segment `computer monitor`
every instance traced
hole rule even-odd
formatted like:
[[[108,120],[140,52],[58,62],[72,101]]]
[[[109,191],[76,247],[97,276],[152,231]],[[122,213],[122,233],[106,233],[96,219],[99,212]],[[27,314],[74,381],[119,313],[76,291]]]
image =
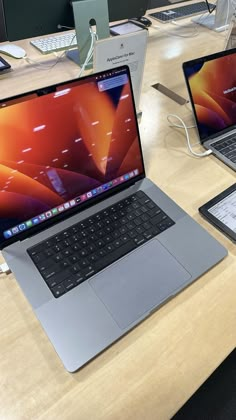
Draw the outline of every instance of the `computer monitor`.
[[[52,34],[60,31],[75,27],[72,4],[75,1],[65,0],[0,0],[3,1],[7,35],[7,40],[12,41]],[[110,22],[143,16],[146,12],[149,0],[107,0],[109,20]],[[100,0],[96,0],[99,9],[100,5]]]
[[[6,36],[5,19],[4,18],[3,5],[2,0],[0,0],[0,42],[2,42],[6,40],[7,39]]]
[[[233,0],[217,0],[216,5],[216,6],[213,12],[208,14],[208,15],[199,16],[199,17],[192,18],[192,21],[208,28],[209,29],[219,32],[225,30],[228,26],[232,18],[234,10],[235,10],[235,4],[233,4]]]
[[[109,22],[128,19],[132,17],[139,17],[146,13],[149,0],[22,0],[18,1],[14,0],[3,0],[5,18],[7,39],[12,41],[41,36],[54,33],[63,30],[75,28],[79,49],[79,57],[78,61],[80,65],[85,62],[91,43],[91,37],[89,29],[90,24],[96,24],[96,29],[99,39],[110,37],[109,26]]]
[[[66,29],[58,27],[58,25],[62,25],[66,27],[74,27],[72,8],[70,2],[66,0],[3,0],[6,26],[7,38],[10,41],[20,40],[48,34],[63,30]]]
[[[149,0],[148,7],[148,9],[153,9],[168,6],[175,5],[173,4],[177,3],[187,2],[191,0]]]

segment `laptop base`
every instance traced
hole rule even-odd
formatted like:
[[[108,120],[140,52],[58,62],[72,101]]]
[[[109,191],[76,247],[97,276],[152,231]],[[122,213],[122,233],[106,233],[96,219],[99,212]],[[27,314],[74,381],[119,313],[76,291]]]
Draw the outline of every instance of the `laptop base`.
[[[67,370],[74,372],[129,331],[162,305],[190,284],[224,258],[227,254],[227,250],[190,217],[153,183],[146,178],[133,186],[129,191],[118,194],[116,198],[112,197],[103,204],[104,208],[131,193],[141,189],[174,218],[176,224],[152,240],[113,264],[58,299],[54,298],[32,263],[26,253],[29,246],[37,242],[37,238],[13,244],[3,251],[3,256],[9,264],[21,287],[34,309],[35,313]],[[123,307],[117,313],[116,293],[111,303],[112,290],[117,293],[117,288],[103,291],[101,297],[101,289],[108,279],[112,279],[112,285],[117,279],[119,287],[122,280],[135,285],[135,278],[139,275],[141,259],[144,266],[147,253],[156,263],[150,262],[151,267],[146,267],[145,273],[139,279],[139,290],[143,291],[140,282],[151,283],[156,281],[155,288],[159,293],[155,293],[155,300],[150,303],[149,298],[153,294],[148,286],[145,306],[141,300],[135,298],[136,288],[133,287],[133,293],[128,292],[126,305],[131,305],[127,314]],[[163,288],[160,276],[165,278],[165,270],[161,261],[163,254],[159,254],[159,248],[163,251],[169,262],[178,268],[178,284],[175,283],[173,288],[168,288],[167,294]],[[61,227],[55,226],[53,230],[55,234]],[[132,264],[132,269],[127,271],[127,265]],[[120,302],[127,298],[119,295]],[[171,284],[174,277],[170,274],[169,279]],[[162,268],[162,273],[158,269],[158,262]],[[39,236],[47,236],[47,231]],[[121,281],[119,273],[123,273]]]

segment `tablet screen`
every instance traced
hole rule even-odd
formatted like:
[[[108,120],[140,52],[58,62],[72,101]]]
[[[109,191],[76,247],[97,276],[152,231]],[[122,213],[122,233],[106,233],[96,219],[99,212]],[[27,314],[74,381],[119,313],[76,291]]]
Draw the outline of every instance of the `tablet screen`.
[[[229,187],[216,196],[206,203],[199,208],[199,212],[210,221],[213,225],[217,227],[222,231],[229,237],[236,242],[236,183],[235,183]]]
[[[230,229],[235,232],[236,232],[236,191],[233,191],[232,193],[208,209],[209,213],[210,213]]]
[[[145,29],[132,22],[126,22],[121,24],[111,26],[110,29],[111,33],[115,35],[122,35],[139,31]]]

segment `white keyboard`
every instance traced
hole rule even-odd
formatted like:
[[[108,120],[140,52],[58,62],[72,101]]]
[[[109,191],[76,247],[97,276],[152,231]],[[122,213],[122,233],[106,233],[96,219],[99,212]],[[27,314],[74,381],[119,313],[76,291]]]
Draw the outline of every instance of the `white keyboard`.
[[[77,46],[77,41],[75,33],[75,31],[71,31],[73,32],[66,32],[62,34],[58,35],[54,35],[49,37],[41,38],[30,41],[31,44],[35,47],[43,54],[48,54],[54,52],[65,50]]]

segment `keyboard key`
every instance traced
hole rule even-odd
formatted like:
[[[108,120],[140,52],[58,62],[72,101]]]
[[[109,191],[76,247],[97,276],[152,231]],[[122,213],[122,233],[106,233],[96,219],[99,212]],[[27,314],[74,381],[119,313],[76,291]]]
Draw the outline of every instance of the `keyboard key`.
[[[61,296],[62,295],[66,292],[66,290],[63,284],[60,284],[55,286],[51,289],[53,294],[56,298]]]

